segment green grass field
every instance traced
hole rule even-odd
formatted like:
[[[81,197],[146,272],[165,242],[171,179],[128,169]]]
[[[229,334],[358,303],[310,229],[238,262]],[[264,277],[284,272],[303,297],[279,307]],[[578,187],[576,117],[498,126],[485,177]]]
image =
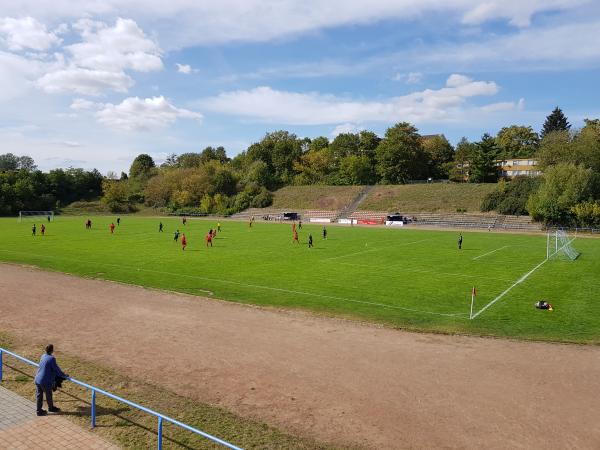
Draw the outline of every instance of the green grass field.
[[[205,248],[203,237],[216,222],[192,219],[184,228],[179,219],[125,217],[113,236],[107,227],[114,217],[94,217],[93,230],[85,230],[83,217],[58,217],[48,228],[46,236],[31,237],[31,223],[17,223],[16,218],[0,219],[0,261],[23,263],[79,275],[253,304],[310,310],[323,314],[377,322],[414,330],[464,333],[583,343],[600,343],[600,240],[579,238],[573,244],[582,254],[576,262],[552,260],[544,264],[475,319],[469,320],[470,293],[473,286],[477,287],[476,312],[545,260],[545,236],[488,233],[464,233],[463,249],[459,251],[456,244],[458,232],[330,226],[327,241],[321,238],[321,226],[305,225],[300,232],[301,246],[293,244],[290,224],[256,223],[252,230],[243,222],[222,221],[222,231],[215,240],[212,248]],[[184,252],[172,239],[176,227],[187,234],[188,247]],[[547,299],[556,307],[553,312],[536,310],[533,305],[538,299]],[[309,231],[314,235],[315,247],[310,249],[305,245]],[[165,224],[165,233],[157,232],[160,219]]]

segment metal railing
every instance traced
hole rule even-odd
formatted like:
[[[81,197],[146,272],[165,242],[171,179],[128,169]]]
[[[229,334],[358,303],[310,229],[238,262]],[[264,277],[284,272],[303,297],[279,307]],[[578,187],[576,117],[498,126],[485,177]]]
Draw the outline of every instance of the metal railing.
[[[168,422],[223,446],[235,450],[243,450],[236,446],[207,433],[192,427],[168,416],[162,414],[106,391],[99,388],[73,378],[68,376],[67,380],[82,387],[91,391],[91,426],[96,427],[96,394],[98,393],[115,400],[154,416],[158,418],[158,449],[162,450],[163,426],[163,421]],[[2,381],[3,371],[3,354],[5,353],[31,366],[38,367],[38,364],[6,349],[0,347],[0,381]]]

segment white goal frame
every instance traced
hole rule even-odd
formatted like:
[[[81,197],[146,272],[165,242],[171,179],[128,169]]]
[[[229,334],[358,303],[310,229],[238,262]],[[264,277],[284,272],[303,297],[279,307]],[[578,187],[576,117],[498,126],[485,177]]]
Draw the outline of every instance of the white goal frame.
[[[555,230],[549,230],[547,234],[547,246],[546,259],[562,259],[574,261],[580,254],[580,252],[570,245],[577,238],[576,231],[574,236],[570,237],[564,229],[559,228]]]
[[[43,220],[45,223],[48,219],[50,216],[50,221],[54,221],[55,218],[54,211],[19,211],[18,223],[20,223],[30,218],[37,218],[37,220]]]

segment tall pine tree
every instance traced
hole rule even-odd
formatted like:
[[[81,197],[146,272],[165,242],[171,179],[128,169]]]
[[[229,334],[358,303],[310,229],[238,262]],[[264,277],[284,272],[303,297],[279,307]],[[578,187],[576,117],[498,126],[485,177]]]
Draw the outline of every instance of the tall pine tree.
[[[552,112],[546,119],[541,132],[541,138],[554,131],[568,131],[571,126],[560,108],[556,107]]]

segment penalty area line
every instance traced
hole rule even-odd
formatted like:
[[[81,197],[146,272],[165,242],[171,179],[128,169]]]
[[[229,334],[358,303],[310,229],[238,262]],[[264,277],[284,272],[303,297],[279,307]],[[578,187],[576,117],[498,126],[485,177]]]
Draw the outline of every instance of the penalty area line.
[[[503,297],[516,286],[526,280],[528,277],[545,263],[549,260],[545,259],[531,270],[524,275],[520,278],[494,299],[491,301],[480,310],[476,313],[471,316],[470,319],[474,319],[499,300]]]
[[[480,255],[476,257],[472,258],[472,260],[476,260],[478,259],[494,253],[510,246],[508,245],[500,248],[496,249],[484,254]]]

